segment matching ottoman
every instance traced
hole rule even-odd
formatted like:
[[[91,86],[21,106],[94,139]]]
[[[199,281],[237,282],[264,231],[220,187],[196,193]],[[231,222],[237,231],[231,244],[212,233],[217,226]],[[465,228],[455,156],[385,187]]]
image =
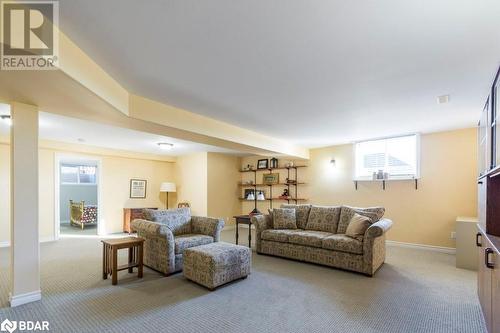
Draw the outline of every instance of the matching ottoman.
[[[186,249],[183,253],[183,273],[186,278],[213,290],[217,287],[229,282],[242,278],[246,278],[251,270],[251,249],[247,247],[221,242],[217,242]]]

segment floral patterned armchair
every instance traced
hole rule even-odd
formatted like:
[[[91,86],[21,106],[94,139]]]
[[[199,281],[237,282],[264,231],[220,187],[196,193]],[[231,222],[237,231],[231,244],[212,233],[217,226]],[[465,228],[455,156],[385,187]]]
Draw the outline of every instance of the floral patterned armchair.
[[[132,222],[133,229],[137,231],[138,236],[145,238],[144,247],[144,265],[168,275],[181,271],[183,262],[183,251],[188,248],[220,241],[220,233],[224,225],[223,219],[212,218],[208,217],[191,216],[190,208],[177,208],[179,209],[159,210],[153,210],[145,209],[144,214],[145,219],[137,219]]]

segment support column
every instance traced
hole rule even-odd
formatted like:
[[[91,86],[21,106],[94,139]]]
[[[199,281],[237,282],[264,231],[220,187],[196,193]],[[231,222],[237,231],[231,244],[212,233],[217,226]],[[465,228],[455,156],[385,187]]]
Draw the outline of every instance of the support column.
[[[38,108],[35,106],[14,102],[11,106],[12,125],[11,130],[11,282],[10,305],[13,307],[41,299],[40,282],[39,241],[38,178]]]

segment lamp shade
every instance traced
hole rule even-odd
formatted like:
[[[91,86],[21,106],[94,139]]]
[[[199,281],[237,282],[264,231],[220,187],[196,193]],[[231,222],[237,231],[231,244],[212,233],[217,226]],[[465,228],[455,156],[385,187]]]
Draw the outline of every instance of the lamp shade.
[[[171,182],[162,182],[160,188],[160,192],[176,192],[176,184]]]

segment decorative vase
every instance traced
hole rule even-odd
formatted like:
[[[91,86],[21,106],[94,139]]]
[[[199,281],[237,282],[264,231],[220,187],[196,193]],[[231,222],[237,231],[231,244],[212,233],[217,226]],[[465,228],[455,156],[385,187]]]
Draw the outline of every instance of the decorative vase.
[[[273,168],[278,168],[278,159],[274,158],[271,158],[270,161],[270,167]]]

